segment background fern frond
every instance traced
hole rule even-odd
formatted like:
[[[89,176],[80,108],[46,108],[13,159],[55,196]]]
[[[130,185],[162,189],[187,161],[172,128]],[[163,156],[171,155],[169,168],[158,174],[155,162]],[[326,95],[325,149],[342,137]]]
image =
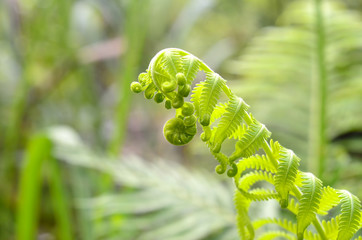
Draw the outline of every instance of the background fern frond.
[[[341,201],[341,212],[339,216],[339,227],[338,236],[337,240],[344,240],[351,239],[355,233],[356,233],[360,226],[361,216],[361,204],[358,198],[349,192],[345,190],[342,190],[340,195]]]
[[[116,161],[104,155],[100,155],[80,144],[68,144],[73,141],[68,140],[64,143],[57,142],[54,151],[56,157],[72,165],[108,174],[121,188],[126,188],[132,190],[120,193],[106,194],[94,198],[78,199],[78,207],[92,216],[88,223],[90,225],[97,225],[101,222],[109,223],[106,219],[118,216],[127,216],[126,220],[114,226],[112,231],[107,232],[107,226],[104,224],[104,230],[99,238],[112,239],[109,235],[114,234],[114,229],[123,233],[137,232],[138,239],[211,239],[211,235],[219,240],[224,239],[232,240],[237,238],[237,230],[235,226],[235,213],[233,203],[229,196],[233,194],[231,185],[220,182],[210,173],[186,169],[180,165],[173,162],[156,161],[152,162],[143,160],[135,156],[128,156]],[[211,224],[197,224],[201,222],[207,222]],[[131,237],[121,239],[135,239]]]
[[[316,215],[320,202],[322,191],[322,182],[311,173],[305,173],[303,177],[304,181],[303,180],[303,185],[301,190],[302,194],[298,211],[297,220],[298,239],[303,239],[303,235],[304,231],[311,222],[315,219]]]

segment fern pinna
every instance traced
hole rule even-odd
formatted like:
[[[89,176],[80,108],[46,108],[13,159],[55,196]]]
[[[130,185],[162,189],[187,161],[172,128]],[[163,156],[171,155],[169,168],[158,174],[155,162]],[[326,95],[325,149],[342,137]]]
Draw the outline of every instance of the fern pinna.
[[[351,239],[361,227],[361,202],[357,197],[345,190],[337,190],[327,186],[323,186],[322,181],[311,173],[302,172],[298,170],[300,160],[292,150],[282,147],[279,143],[269,139],[271,135],[266,126],[256,120],[248,111],[249,105],[233,93],[226,84],[226,80],[212,70],[201,60],[189,53],[180,49],[171,48],[160,51],[153,57],[146,72],[140,74],[138,81],[131,84],[131,90],[136,93],[144,92],[144,96],[148,99],[153,99],[158,103],[164,102],[166,109],[176,108],[175,117],[167,121],[164,127],[164,136],[171,144],[182,145],[190,142],[197,132],[197,121],[202,126],[201,140],[205,142],[212,154],[219,163],[215,170],[219,174],[227,173],[228,177],[233,178],[236,189],[234,198],[237,212],[237,225],[241,239],[253,239],[257,236],[261,239],[273,239],[279,237],[290,239],[331,239],[344,240]],[[286,208],[296,215],[296,223],[283,219],[259,219],[252,222],[248,215],[250,204],[254,201],[263,201],[271,199],[278,200],[282,208]],[[235,151],[229,156],[221,152],[223,142],[228,139],[236,139]],[[282,229],[270,231],[257,235],[257,230],[267,224],[275,224]],[[330,219],[321,221],[319,216],[327,215],[336,205],[340,205],[340,212]],[[206,78],[192,89],[191,85],[199,71],[204,71]],[[255,188],[254,184],[261,181],[266,181],[273,185],[275,189]],[[265,154],[257,154],[261,149]],[[314,228],[308,228],[312,224]]]

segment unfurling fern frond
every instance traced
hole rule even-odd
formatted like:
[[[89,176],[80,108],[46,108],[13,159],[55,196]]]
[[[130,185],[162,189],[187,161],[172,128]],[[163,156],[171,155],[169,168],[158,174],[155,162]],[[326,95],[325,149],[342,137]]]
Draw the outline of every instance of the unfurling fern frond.
[[[297,234],[298,239],[315,240],[324,240],[335,237],[329,234],[328,231],[335,233],[338,226],[338,240],[350,239],[360,227],[361,207],[359,200],[348,192],[343,190],[339,196],[338,191],[330,187],[323,187],[321,181],[311,173],[304,173],[298,170],[300,160],[293,151],[282,147],[279,143],[272,140],[268,143],[271,134],[266,127],[247,112],[249,106],[240,98],[233,94],[226,84],[226,80],[210,69],[204,62],[187,52],[179,49],[165,49],[154,57],[145,73],[140,74],[139,81],[132,83],[131,88],[136,94],[145,90],[145,97],[149,99],[154,98],[157,103],[165,100],[166,109],[176,108],[176,116],[166,123],[164,129],[164,135],[169,142],[175,145],[187,144],[196,134],[196,125],[199,121],[203,131],[201,137],[219,164],[215,169],[218,174],[222,174],[226,172],[228,177],[233,178],[236,189],[234,200],[237,212],[237,225],[241,239],[252,239],[256,236],[255,231],[262,222],[252,224],[248,215],[250,204],[255,201],[264,201],[272,199],[279,200],[280,205],[296,215],[297,225],[287,222],[274,222],[291,233],[269,231],[259,238],[270,239],[277,237],[283,237],[289,239],[296,239],[292,234]],[[325,215],[342,200],[341,213],[336,217],[327,222],[320,222],[317,214]],[[231,138],[236,139],[235,150],[230,156],[223,152],[221,147],[224,142]],[[206,79],[198,84],[191,90],[191,85],[199,70],[206,72]],[[261,181],[265,181],[274,186],[275,190],[259,185],[254,188],[254,184]],[[312,223],[317,233],[305,229]],[[190,102],[186,99],[192,91]],[[261,148],[264,153],[256,154]]]
[[[281,201],[280,203],[282,208],[286,208],[288,205],[288,198],[289,192],[293,189],[298,171],[299,163],[300,159],[296,156],[292,150],[287,149],[283,149],[281,152],[281,156],[279,159],[279,163],[276,175],[275,176],[275,187],[276,189],[279,193],[281,197]]]
[[[361,212],[361,204],[358,198],[349,192],[345,190],[342,190],[340,196],[342,205],[341,206],[341,212],[339,216],[339,229],[338,236],[337,240],[347,240],[352,238],[355,233],[356,233],[360,226]]]
[[[301,190],[302,194],[302,197],[300,201],[300,206],[299,206],[297,218],[298,224],[297,223],[298,240],[302,240],[303,238],[304,231],[308,226],[310,224],[316,219],[316,215],[320,202],[322,190],[322,182],[311,173],[306,173],[303,177],[304,181],[303,180],[303,185]]]

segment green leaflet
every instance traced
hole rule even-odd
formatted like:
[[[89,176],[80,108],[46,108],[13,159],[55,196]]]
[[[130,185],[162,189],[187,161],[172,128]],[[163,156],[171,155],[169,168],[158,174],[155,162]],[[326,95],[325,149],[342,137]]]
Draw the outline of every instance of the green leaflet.
[[[325,186],[327,187],[323,187],[321,201],[318,211],[318,214],[323,215],[329,214],[328,213],[328,211],[332,209],[334,207],[338,205],[340,201],[338,191],[329,186]]]
[[[204,126],[209,126],[210,122],[211,115],[216,105],[221,93],[222,89],[222,88],[225,84],[226,81],[219,76],[218,74],[214,73],[207,73],[205,82],[202,86],[202,89],[200,99],[199,113],[200,115],[200,124]]]
[[[242,240],[243,239],[253,239],[255,234],[254,232],[254,228],[253,228],[248,215],[248,211],[250,204],[250,200],[246,199],[238,190],[235,190],[234,199],[235,206],[237,214],[237,217],[236,217],[239,234]]]
[[[191,84],[193,80],[194,80],[199,69],[200,64],[199,60],[195,57],[191,55],[187,55],[181,58],[183,59],[181,60],[184,73],[188,84]]]
[[[221,145],[226,138],[231,136],[238,128],[242,123],[245,112],[249,107],[242,99],[234,95],[230,99],[225,112],[221,117],[219,124],[217,125],[215,133],[212,140],[214,145],[213,152],[220,152]]]
[[[349,192],[345,190],[342,190],[340,196],[342,205],[341,206],[341,212],[339,216],[339,227],[338,236],[337,240],[347,240],[352,238],[352,237],[359,228],[360,227],[361,215],[361,203],[358,198]]]
[[[192,92],[191,98],[191,102],[193,102],[195,106],[195,115],[198,117],[200,117],[200,99],[203,87],[203,86],[205,83],[206,82],[201,82],[197,84],[196,85]]]
[[[275,188],[279,193],[281,197],[280,203],[282,208],[286,208],[288,205],[288,198],[289,192],[293,189],[298,171],[299,163],[300,159],[296,156],[292,150],[287,149],[283,148],[280,154],[278,169],[274,179],[275,181]]]
[[[262,219],[254,221],[253,224],[254,229],[256,229],[260,228],[265,225],[270,224],[275,224],[279,226],[285,230],[289,231],[291,233],[296,233],[297,229],[297,225],[289,220],[285,219],[272,218],[268,218],[266,219]]]
[[[244,135],[241,140],[237,142],[235,147],[235,151],[230,157],[230,161],[234,161],[239,158],[242,157],[249,157],[254,154],[260,148],[261,148],[263,142],[270,137],[271,133],[266,129],[265,125],[262,124],[258,122],[254,122],[251,126],[248,127],[247,131]]]
[[[328,221],[323,220],[322,223],[322,225],[325,230],[327,234],[327,237],[332,238],[336,236],[338,232],[338,226],[339,218],[338,216],[334,218],[333,218]]]
[[[322,190],[322,182],[311,173],[306,173],[303,177],[304,181],[303,180],[303,185],[301,190],[302,192],[302,197],[300,201],[297,218],[297,226],[298,240],[303,239],[303,235],[304,231],[308,226],[316,217],[316,215],[320,202]]]
[[[180,60],[181,60],[180,54],[174,51],[166,51],[163,56],[163,57],[161,65],[163,65],[164,69],[169,73],[171,77],[175,78],[177,73],[180,72],[181,72],[181,64]]]
[[[266,233],[261,235],[258,239],[259,240],[271,240],[279,238],[277,237],[282,237],[284,239],[293,240],[295,239],[293,235],[286,233],[282,231],[270,231]]]

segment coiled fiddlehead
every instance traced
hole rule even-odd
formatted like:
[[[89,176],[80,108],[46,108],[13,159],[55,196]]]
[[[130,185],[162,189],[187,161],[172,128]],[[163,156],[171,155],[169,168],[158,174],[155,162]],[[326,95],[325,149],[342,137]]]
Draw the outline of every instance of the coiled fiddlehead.
[[[182,145],[191,141],[196,134],[196,125],[198,121],[202,128],[201,138],[219,163],[215,170],[219,174],[227,173],[229,177],[233,178],[236,188],[236,194],[234,198],[238,214],[237,221],[240,237],[244,239],[254,239],[257,230],[260,226],[261,219],[253,223],[249,218],[248,213],[251,202],[273,199],[279,200],[281,207],[286,208],[296,215],[297,222],[296,227],[286,227],[280,223],[288,220],[262,221],[263,224],[275,224],[284,227],[284,231],[272,231],[270,236],[276,237],[295,236],[299,239],[335,239],[339,240],[350,239],[361,227],[361,204],[359,199],[345,190],[337,190],[330,187],[323,187],[322,181],[310,173],[304,173],[298,170],[300,160],[293,151],[282,147],[279,143],[272,140],[268,141],[271,135],[266,126],[259,122],[248,112],[249,106],[231,91],[226,84],[226,80],[212,70],[202,61],[188,52],[180,49],[171,48],[160,51],[153,57],[146,72],[140,74],[138,81],[131,84],[131,90],[136,93],[144,92],[145,99],[153,99],[158,103],[164,102],[166,109],[175,109],[175,117],[166,122],[164,129],[164,136],[171,143],[175,145]],[[339,204],[341,205],[340,213],[328,222],[320,223],[318,215],[324,215]],[[237,139],[234,152],[229,156],[222,152],[222,145],[224,141],[231,138]],[[205,71],[206,78],[191,89],[191,85],[199,71]],[[275,189],[253,188],[254,183],[264,181],[273,185]],[[314,238],[313,232],[305,229],[312,223],[318,234],[318,238]],[[265,152],[260,155],[255,153],[261,149]],[[245,174],[245,170],[252,170]],[[333,231],[333,235],[326,232]]]

